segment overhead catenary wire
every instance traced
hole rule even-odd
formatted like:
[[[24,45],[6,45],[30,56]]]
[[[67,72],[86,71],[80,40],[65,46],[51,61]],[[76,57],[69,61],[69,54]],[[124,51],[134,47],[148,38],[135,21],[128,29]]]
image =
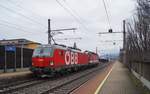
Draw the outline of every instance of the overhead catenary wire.
[[[104,5],[105,10],[107,18],[108,24],[111,30],[111,28],[110,20],[107,8],[105,1],[106,0],[102,0]]]
[[[5,26],[7,28],[11,28],[18,31],[19,29],[20,32],[24,32],[25,34],[22,35],[24,36],[29,35],[27,36],[32,36],[33,34],[37,36],[39,35],[37,32],[33,33],[34,32],[29,32],[29,31],[21,28],[17,26],[12,24],[10,25],[11,24],[4,22],[6,23],[2,22],[4,23],[0,23],[1,26]],[[17,34],[16,38],[17,37],[19,37],[21,36]],[[2,31],[3,31],[2,27],[1,30]],[[40,33],[40,35],[41,35],[41,34]]]
[[[22,14],[23,13],[17,12],[16,11],[5,6],[1,4],[0,3],[0,7],[3,8],[8,11],[16,14],[23,17],[28,20],[35,23],[41,25],[39,26],[43,26],[43,28],[47,27],[45,26],[39,22],[38,22],[35,20],[34,20],[31,18]]]
[[[13,28],[14,29],[24,31],[22,32],[27,33],[27,31],[25,31],[25,30],[15,26],[11,26],[3,23],[0,23],[0,25],[2,25],[6,27]]]
[[[41,22],[40,24],[37,20],[33,19],[31,19],[33,18],[26,15],[24,15],[24,13],[19,12],[15,10],[13,9],[15,8],[9,7],[5,6],[7,5],[0,4],[0,8],[1,7],[8,11],[18,15],[25,18],[26,19],[32,22],[39,24],[41,27]],[[6,23],[2,23],[1,25],[5,25],[7,28],[11,28],[22,31],[26,33],[29,31],[27,28],[20,28],[23,26],[12,24],[13,23],[8,23],[6,26]],[[80,24],[81,24],[83,28],[87,31],[89,29],[87,29],[85,25],[84,27],[84,25],[76,16],[73,18],[76,18],[76,21]],[[31,33],[33,34],[32,31]],[[43,31],[42,33],[44,33]],[[21,7],[20,6],[20,8],[21,8]],[[73,15],[74,15],[74,14],[73,13]],[[14,25],[14,26],[13,27],[13,25]],[[43,25],[43,27],[44,27],[44,26]],[[26,31],[26,29],[27,29],[27,30]],[[31,30],[30,29],[30,31],[31,31]]]
[[[64,7],[64,6],[60,1],[56,0],[55,0],[61,7],[73,17],[76,21],[77,22],[81,25],[82,25],[85,30],[88,31],[89,31],[86,27],[85,25],[84,27],[84,24],[71,12],[68,8]]]
[[[79,15],[76,10],[72,8],[66,0],[63,0],[65,4],[69,7],[72,12],[83,22],[87,22],[85,21],[84,21],[82,17],[80,16]]]
[[[29,34],[26,30],[13,26],[12,26],[5,24],[0,23],[0,25],[7,27],[12,28],[15,30],[20,30],[22,32],[27,33],[22,35],[21,36],[30,35],[28,36],[33,36],[33,32],[32,34]],[[20,37],[20,35],[16,34],[18,35],[14,35],[17,37]],[[3,31],[5,30],[0,30]],[[35,34],[34,33],[34,35],[35,35]]]
[[[34,28],[28,28],[28,27],[23,26],[9,22],[5,20],[0,20],[0,22],[2,22],[2,24],[7,24],[11,26],[14,26],[22,29],[26,31],[25,33],[28,32],[28,33],[32,33],[32,34],[40,33],[41,34],[41,33],[46,33],[41,31],[38,32],[30,32],[31,30],[33,31],[34,30],[34,31],[38,31],[37,29],[34,29]],[[24,27],[25,29],[23,29]],[[41,32],[41,33],[40,33]]]
[[[15,3],[15,5],[13,1],[9,0],[6,0],[10,3],[12,3],[10,4],[14,6],[15,9],[16,7],[17,8],[22,10],[26,12],[27,11],[28,13],[29,11],[31,15],[31,12],[33,16],[34,16],[34,20],[33,17],[31,17],[25,15],[21,13],[16,12],[18,11],[15,12],[15,10],[14,10],[10,10],[13,9],[13,8],[8,9],[10,8],[8,8],[3,5],[1,5],[1,7],[9,11],[9,12],[13,12],[14,11],[15,15],[16,14],[20,16],[22,16],[26,19],[31,21],[29,22],[33,22],[37,24],[38,24],[38,26],[42,27],[43,25],[43,29],[46,28],[48,28],[39,22],[40,20],[41,19],[37,20],[37,16],[36,19],[34,15],[35,15],[35,13],[33,11],[25,9],[25,8]],[[30,30],[26,28],[30,28],[29,27],[25,27],[17,24],[15,24],[8,22],[4,21],[6,22],[2,22],[5,23],[9,24],[7,26],[5,25],[7,27],[12,28],[16,30],[22,31],[27,34],[23,34],[29,36],[34,34],[34,35],[38,36],[42,34],[40,33],[44,34],[44,32],[46,36],[46,32],[39,31],[39,30],[34,28],[30,29]],[[34,31],[32,30],[35,29],[33,30],[37,32],[32,32],[34,33],[31,32],[27,32],[30,31]],[[18,37],[20,37],[19,35]]]
[[[24,34],[20,34],[18,33],[14,36],[16,37],[20,37],[29,36],[33,36],[33,34],[37,36],[40,35],[35,33],[29,32],[28,31],[23,29],[16,26],[10,25],[7,24],[9,23],[0,23],[0,26],[4,26],[0,29],[1,32],[7,31],[5,30],[7,29],[1,29],[5,27],[10,29],[11,28],[18,31],[19,29],[20,32],[24,32]],[[6,30],[8,31],[10,31],[10,30]],[[11,30],[11,31],[12,31],[13,30]],[[9,33],[8,32],[8,34],[9,34]],[[12,32],[12,34],[13,34],[13,33]],[[30,34],[29,35],[29,33],[30,33]]]
[[[8,0],[6,1],[17,7],[31,14],[35,17],[36,17],[36,19],[42,20],[38,18],[40,17],[38,16],[37,15],[37,14],[31,10],[27,9],[23,7],[19,4],[17,4],[11,0]],[[44,27],[45,27],[45,26],[44,25]]]
[[[4,36],[8,36],[9,35],[9,37],[6,38],[10,38],[10,39],[13,38],[14,39],[14,38],[16,39],[16,38],[24,38],[27,37],[26,35],[28,35],[28,37],[32,37],[33,36],[33,34],[29,35],[28,34],[15,34],[15,36],[13,34],[15,33],[12,34],[12,33],[7,33],[7,34],[6,33],[1,34],[0,40],[5,39]],[[0,30],[0,32],[8,32],[8,30]],[[42,40],[45,40],[45,38],[41,37]],[[5,35],[6,34],[6,35]],[[13,35],[13,36],[12,35]],[[3,37],[3,38],[2,37]]]
[[[78,37],[74,38],[58,38],[54,40],[78,40],[76,39],[80,40],[83,38],[81,37]]]

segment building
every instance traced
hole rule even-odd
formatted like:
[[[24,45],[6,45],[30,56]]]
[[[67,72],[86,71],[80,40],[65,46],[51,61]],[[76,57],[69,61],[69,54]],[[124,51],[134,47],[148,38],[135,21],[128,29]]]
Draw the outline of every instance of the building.
[[[42,44],[35,42],[25,39],[7,39],[9,40],[2,39],[4,40],[0,40],[0,45],[15,45],[17,47],[21,47],[26,48],[33,49]]]

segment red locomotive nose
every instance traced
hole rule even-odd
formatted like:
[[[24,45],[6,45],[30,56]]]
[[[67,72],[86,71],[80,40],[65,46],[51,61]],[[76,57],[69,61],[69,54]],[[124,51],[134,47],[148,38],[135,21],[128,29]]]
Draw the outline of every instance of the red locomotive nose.
[[[36,58],[32,58],[32,66],[37,67],[47,67],[51,65],[51,66],[54,65],[52,61],[52,58],[45,58],[47,57],[43,58],[35,57]]]
[[[39,58],[38,61],[40,62],[44,62],[44,59],[43,58]]]

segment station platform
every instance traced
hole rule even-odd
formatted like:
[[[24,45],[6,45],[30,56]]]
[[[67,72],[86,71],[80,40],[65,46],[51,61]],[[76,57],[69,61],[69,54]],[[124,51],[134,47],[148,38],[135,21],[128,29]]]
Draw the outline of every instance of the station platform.
[[[25,71],[18,71],[14,72],[0,73],[0,79],[3,79],[8,78],[6,79],[14,77],[24,76],[32,74],[32,72],[28,70],[23,70]]]
[[[116,62],[113,67],[112,71],[108,77],[108,78],[97,94],[143,94],[135,85],[133,81],[132,83],[132,79],[131,79],[129,70],[121,63],[120,62]]]
[[[74,94],[143,94],[145,93],[141,93],[143,92],[135,86],[134,81],[133,83],[130,76],[131,74],[127,68],[121,63],[117,61],[115,63],[110,65],[106,68],[101,71],[103,72],[101,72],[94,77],[89,81],[71,93]]]

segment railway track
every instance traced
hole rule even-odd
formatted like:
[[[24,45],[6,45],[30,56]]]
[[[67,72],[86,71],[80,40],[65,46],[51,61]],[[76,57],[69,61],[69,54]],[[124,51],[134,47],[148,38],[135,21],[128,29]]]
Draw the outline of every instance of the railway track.
[[[4,86],[8,84],[12,84],[11,83],[23,81],[30,79],[33,79],[34,78],[32,74],[27,74],[29,75],[23,75],[19,76],[21,75],[18,76],[6,77],[0,77],[0,89],[3,85]],[[19,78],[19,81],[18,80]]]
[[[95,70],[89,72],[76,78],[70,80],[66,82],[60,84],[46,91],[41,93],[42,94],[69,94],[74,90],[80,86],[88,81],[94,76],[96,75],[98,70],[104,68],[106,65],[103,66]]]
[[[18,81],[9,81],[9,84],[8,82],[6,83],[1,84],[0,86],[0,90],[4,89],[5,88],[9,88],[9,87],[21,84],[31,81],[36,80],[36,78],[31,78],[33,79],[29,79]]]
[[[57,94],[64,94],[69,93],[81,85],[86,82],[91,78],[92,78],[92,76],[96,75],[97,72],[95,71],[98,71],[107,66],[107,64],[103,64],[103,65],[93,68],[85,70],[86,71],[82,71],[75,73],[73,73],[69,75],[61,77],[55,77],[51,79],[45,79],[35,80],[25,81],[21,83],[12,85],[11,87],[11,85],[7,87],[0,90],[0,93],[5,94],[50,94],[48,93]]]
[[[8,84],[9,85],[4,85],[0,86],[0,93],[5,94],[10,93],[14,91],[16,91],[20,89],[21,89],[34,85],[42,83],[46,81],[48,81],[43,79],[44,80],[42,80],[35,78],[32,79],[30,79],[16,82]]]

